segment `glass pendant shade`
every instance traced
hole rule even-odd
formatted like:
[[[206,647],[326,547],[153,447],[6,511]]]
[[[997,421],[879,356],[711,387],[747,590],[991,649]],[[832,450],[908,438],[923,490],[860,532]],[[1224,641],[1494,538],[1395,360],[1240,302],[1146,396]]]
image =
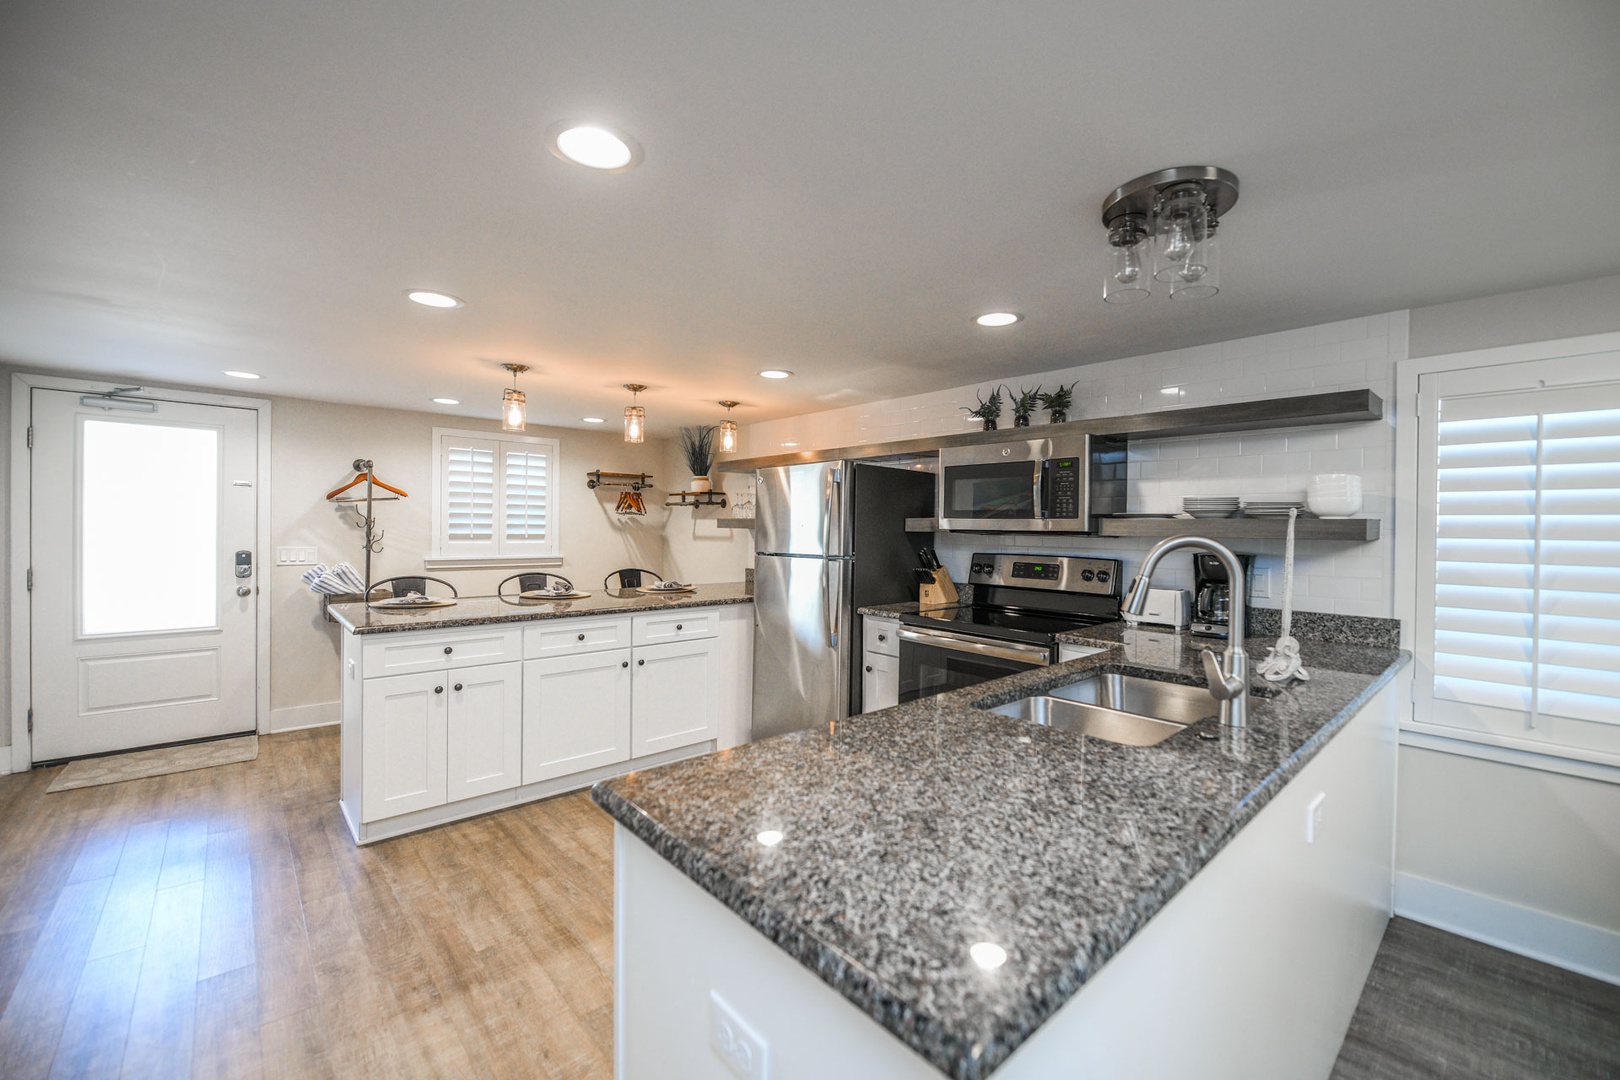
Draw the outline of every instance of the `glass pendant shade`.
[[[1112,264],[1105,278],[1103,299],[1109,303],[1129,303],[1146,299],[1150,296],[1152,279],[1150,271],[1151,236],[1146,231],[1119,236],[1119,242],[1113,244]]]
[[[508,432],[520,432],[526,429],[526,394],[514,388],[504,390],[501,411],[501,430]]]
[[[1195,188],[1174,193],[1164,200],[1154,218],[1158,239],[1154,270],[1155,279],[1162,282],[1172,282],[1181,271],[1189,255],[1207,240],[1209,219],[1202,191]]]
[[[719,450],[723,453],[736,453],[738,442],[738,427],[735,421],[724,419],[719,426],[720,443]]]
[[[1204,240],[1193,247],[1177,272],[1171,277],[1169,294],[1172,299],[1195,300],[1212,297],[1219,292],[1219,245],[1212,230]]]
[[[626,406],[624,413],[624,442],[638,444],[644,442],[645,409],[638,405]]]

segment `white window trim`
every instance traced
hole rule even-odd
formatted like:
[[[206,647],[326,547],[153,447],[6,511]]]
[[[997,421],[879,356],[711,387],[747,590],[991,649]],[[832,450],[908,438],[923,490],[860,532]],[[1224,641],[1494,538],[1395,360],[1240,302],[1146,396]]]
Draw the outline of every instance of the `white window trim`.
[[[561,566],[564,560],[561,543],[560,442],[551,438],[467,429],[433,427],[432,431],[433,495],[432,550],[423,562],[425,570],[482,569],[513,569]],[[489,552],[470,554],[453,554],[444,551],[444,466],[442,448],[445,436],[505,444],[526,444],[545,448],[550,454],[552,483],[548,491],[549,550],[515,555],[502,555]],[[496,533],[504,523],[504,507],[500,507]],[[497,461],[497,476],[502,465]]]
[[[1443,372],[1488,368],[1541,360],[1574,359],[1620,350],[1620,332],[1399,360],[1395,363],[1393,405],[1395,411],[1396,458],[1394,526],[1395,613],[1401,624],[1402,648],[1414,652],[1418,595],[1417,567],[1419,538],[1416,533],[1420,479],[1419,442],[1419,381],[1422,376]],[[1546,747],[1527,749],[1482,732],[1476,733],[1424,723],[1416,719],[1414,701],[1402,702],[1400,744],[1612,783],[1620,783],[1620,766],[1605,755],[1570,749],[1554,754]],[[1414,672],[1413,686],[1421,673]]]

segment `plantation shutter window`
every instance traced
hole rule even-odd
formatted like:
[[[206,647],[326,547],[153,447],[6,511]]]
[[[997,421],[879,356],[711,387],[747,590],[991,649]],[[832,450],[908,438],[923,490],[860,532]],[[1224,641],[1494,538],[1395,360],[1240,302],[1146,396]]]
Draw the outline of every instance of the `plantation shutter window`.
[[[1484,736],[1506,746],[1620,764],[1620,382],[1544,388],[1531,378],[1516,388],[1494,387],[1507,373],[1447,372],[1423,378],[1423,414],[1426,418],[1420,452],[1420,529],[1419,582],[1433,582],[1432,603],[1420,603],[1416,641],[1422,666],[1415,720]]]
[[[559,445],[555,440],[529,437],[492,437],[479,433],[436,429],[437,486],[435,559],[518,560],[558,557],[559,551],[554,477]]]

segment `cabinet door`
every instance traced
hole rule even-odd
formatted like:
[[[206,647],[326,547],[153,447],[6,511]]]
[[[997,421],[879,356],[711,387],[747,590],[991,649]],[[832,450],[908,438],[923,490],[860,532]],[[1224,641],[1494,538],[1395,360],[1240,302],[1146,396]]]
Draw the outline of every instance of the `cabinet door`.
[[[447,672],[429,672],[365,680],[363,694],[362,745],[362,822],[367,822],[441,805],[446,801],[446,764],[448,697]]]
[[[862,712],[871,712],[898,704],[899,681],[898,676],[898,657],[868,651],[864,658]]]
[[[523,698],[523,759],[522,780],[525,784],[624,761],[630,757],[631,709],[631,650],[617,650],[531,660],[525,664]]]
[[[449,705],[447,756],[447,802],[516,787],[520,781],[522,745],[522,665],[517,662],[452,669],[447,673]]]
[[[632,750],[635,757],[677,748],[712,739],[718,668],[716,643],[713,637],[694,641],[648,646],[634,650],[632,709]]]

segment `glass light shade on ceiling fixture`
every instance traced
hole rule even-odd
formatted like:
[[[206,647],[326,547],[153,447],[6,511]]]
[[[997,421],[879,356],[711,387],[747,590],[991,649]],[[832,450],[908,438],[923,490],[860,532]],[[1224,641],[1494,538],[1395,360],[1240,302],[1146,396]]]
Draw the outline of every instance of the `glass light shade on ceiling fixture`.
[[[1156,281],[1168,284],[1171,299],[1203,299],[1219,293],[1218,246],[1214,240],[1220,217],[1238,201],[1238,177],[1226,170],[1211,166],[1183,166],[1141,176],[1120,187],[1103,203],[1102,222],[1109,231],[1111,262],[1104,281],[1104,301],[1117,304],[1139,301],[1149,296]]]
[[[624,439],[626,443],[639,444],[645,441],[645,409],[634,402],[636,395],[647,388],[644,384],[624,384],[624,388],[631,391],[633,396],[633,403],[624,409]]]
[[[1128,215],[1110,230],[1109,240],[1113,253],[1113,264],[1104,281],[1104,300],[1108,303],[1128,303],[1147,299],[1151,293],[1150,261],[1151,257],[1151,233],[1147,230],[1145,218],[1141,215]]]
[[[722,400],[717,403],[727,410],[727,416],[719,423],[719,453],[736,453],[738,446],[739,433],[737,423],[730,418],[730,410],[740,403],[732,400]]]
[[[516,364],[503,364],[502,367],[512,373],[514,385],[504,390],[501,408],[501,430],[508,432],[523,432],[526,426],[526,395],[516,388],[516,380],[518,375],[529,370],[528,365]]]

